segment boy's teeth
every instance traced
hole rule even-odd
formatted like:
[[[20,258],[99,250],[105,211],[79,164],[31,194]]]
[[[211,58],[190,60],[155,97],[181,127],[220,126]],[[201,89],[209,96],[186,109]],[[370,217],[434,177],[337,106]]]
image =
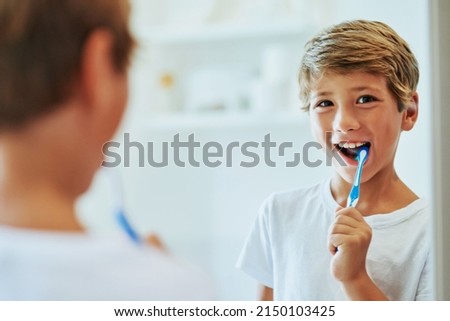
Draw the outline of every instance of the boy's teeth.
[[[361,146],[365,144],[366,143],[349,143],[345,142],[347,143],[340,143],[337,145],[341,148],[356,148]]]

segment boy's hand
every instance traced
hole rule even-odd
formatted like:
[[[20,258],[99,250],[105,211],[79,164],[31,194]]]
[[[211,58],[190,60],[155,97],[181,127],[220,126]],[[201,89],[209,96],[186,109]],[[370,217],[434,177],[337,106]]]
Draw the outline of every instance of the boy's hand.
[[[354,281],[367,276],[366,267],[366,256],[371,240],[372,232],[370,227],[365,221],[360,212],[354,208],[345,208],[337,210],[334,223],[331,226],[329,232],[329,250],[334,256],[331,263],[331,273],[337,280],[344,283]]]
[[[167,252],[167,248],[166,247],[161,240],[159,236],[153,233],[150,234],[145,237],[145,243],[158,249],[164,252]]]

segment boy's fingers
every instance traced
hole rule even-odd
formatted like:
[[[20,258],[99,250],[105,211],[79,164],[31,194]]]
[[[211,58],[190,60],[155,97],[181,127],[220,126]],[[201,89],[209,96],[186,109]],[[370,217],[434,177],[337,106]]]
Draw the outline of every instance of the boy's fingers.
[[[330,235],[334,234],[351,235],[355,234],[355,228],[347,225],[339,224],[333,224],[330,229],[329,233]]]
[[[346,215],[339,215],[335,217],[334,225],[339,224],[346,225],[355,228],[359,227],[361,225],[362,221],[358,220],[353,217]]]
[[[328,247],[329,251],[332,255],[336,254],[337,250],[338,250],[336,246],[335,246],[331,243],[329,243]]]
[[[328,240],[329,240],[328,245],[328,246],[330,253],[334,255],[338,250],[338,248],[344,244],[348,238],[348,235],[338,234],[330,234]]]
[[[329,236],[328,248],[330,253],[333,255],[338,251],[338,246],[336,245],[335,238],[333,236]]]
[[[166,250],[166,248],[165,246],[159,237],[159,236],[153,233],[151,234],[149,234],[145,239],[146,243],[157,248],[161,250]]]
[[[344,208],[336,212],[335,216],[336,218],[342,215],[343,215],[354,218],[354,219],[358,221],[363,222],[365,221],[364,218],[360,212],[354,208],[350,207],[348,208]]]

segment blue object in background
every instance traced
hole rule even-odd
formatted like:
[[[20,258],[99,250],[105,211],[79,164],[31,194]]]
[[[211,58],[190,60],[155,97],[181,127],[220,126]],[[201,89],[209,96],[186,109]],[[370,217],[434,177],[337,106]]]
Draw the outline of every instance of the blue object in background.
[[[133,242],[138,243],[142,242],[141,241],[139,236],[137,233],[133,228],[126,217],[124,211],[121,209],[119,209],[116,214],[116,218],[118,223],[122,229],[123,229]]]

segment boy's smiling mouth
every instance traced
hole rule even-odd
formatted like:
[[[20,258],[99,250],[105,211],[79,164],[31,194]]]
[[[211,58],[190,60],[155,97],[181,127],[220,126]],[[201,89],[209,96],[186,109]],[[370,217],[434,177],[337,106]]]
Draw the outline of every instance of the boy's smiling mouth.
[[[351,165],[355,165],[357,164],[356,157],[358,153],[358,150],[363,146],[367,146],[370,150],[371,143],[369,142],[364,141],[358,142],[353,142],[346,141],[335,144],[335,146],[336,150],[346,158],[346,162],[350,164]]]

